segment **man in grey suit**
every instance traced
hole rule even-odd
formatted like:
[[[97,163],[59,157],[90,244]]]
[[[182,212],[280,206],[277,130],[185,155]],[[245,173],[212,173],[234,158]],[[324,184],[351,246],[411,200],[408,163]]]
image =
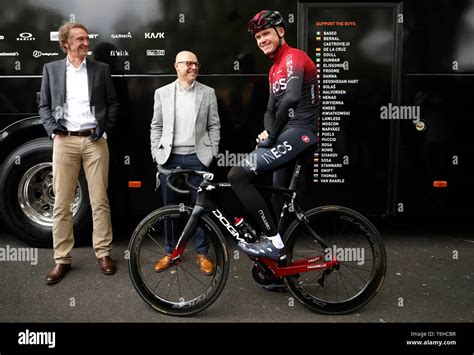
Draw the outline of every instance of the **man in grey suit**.
[[[217,157],[220,137],[220,127],[215,90],[196,81],[200,65],[195,54],[188,51],[182,51],[177,54],[174,66],[178,76],[176,81],[156,90],[154,100],[154,113],[151,125],[151,152],[154,160],[157,164],[169,169],[180,167],[184,169],[206,170],[212,161],[213,157]],[[198,262],[201,270],[205,275],[212,275],[214,267],[212,262],[207,255],[209,241],[200,230],[195,239]],[[175,240],[167,239],[165,249],[166,255],[155,264],[155,271],[160,272],[169,268],[171,261],[170,255],[174,247]],[[160,176],[164,205],[178,204],[183,201],[177,194],[166,186],[165,178]],[[196,197],[196,192],[191,190],[193,201]],[[201,183],[197,179],[192,183],[195,185]]]
[[[55,201],[53,213],[53,238],[55,266],[47,275],[47,284],[58,283],[70,269],[72,259],[70,253],[74,245],[71,205],[74,199],[78,176],[82,165],[86,176],[93,215],[93,246],[102,273],[109,275],[115,273],[115,265],[109,255],[112,241],[112,230],[107,192],[108,182],[109,154],[106,139],[116,121],[118,106],[108,65],[86,59],[89,47],[88,31],[84,25],[77,23],[67,23],[59,28],[59,41],[61,49],[67,54],[67,58],[46,64],[43,69],[39,113],[48,136],[53,140],[53,186],[55,194]]]

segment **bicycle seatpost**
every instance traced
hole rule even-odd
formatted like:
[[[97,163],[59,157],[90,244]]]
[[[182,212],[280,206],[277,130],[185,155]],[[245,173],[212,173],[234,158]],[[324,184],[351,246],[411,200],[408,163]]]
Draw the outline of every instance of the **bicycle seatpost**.
[[[298,180],[301,170],[302,165],[301,160],[302,159],[298,159],[295,165],[295,166],[292,178],[290,184],[289,189],[292,190],[297,190]]]

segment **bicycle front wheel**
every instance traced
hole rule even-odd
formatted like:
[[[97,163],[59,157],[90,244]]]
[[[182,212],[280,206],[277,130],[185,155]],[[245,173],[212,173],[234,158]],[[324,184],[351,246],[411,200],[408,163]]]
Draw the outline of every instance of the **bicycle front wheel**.
[[[285,235],[286,245],[288,251],[287,258],[289,263],[295,262],[299,260],[323,257],[321,262],[333,260],[338,260],[337,265],[331,268],[321,268],[315,267],[307,272],[285,278],[288,288],[300,302],[314,311],[325,314],[343,314],[352,312],[366,305],[375,295],[382,285],[386,270],[386,253],[380,234],[372,223],[360,213],[345,207],[337,206],[323,206],[305,212],[309,224],[296,220],[288,229]],[[327,248],[323,248],[315,237],[314,232],[330,244]]]
[[[168,268],[159,272],[155,271],[155,264],[167,254],[166,245],[173,246],[178,240],[183,229],[190,217],[192,209],[186,206],[168,206],[159,209],[146,216],[133,233],[129,246],[130,255],[129,264],[129,272],[134,286],[140,296],[151,306],[158,311],[169,315],[180,316],[188,316],[202,311],[214,302],[223,290],[228,275],[229,263],[228,256],[222,233],[211,219],[205,215],[201,216],[194,234],[186,243],[185,249],[180,259],[170,264]],[[214,264],[213,274],[209,275],[202,272],[197,261],[196,250],[196,244],[203,245],[203,240],[208,249],[207,254]]]

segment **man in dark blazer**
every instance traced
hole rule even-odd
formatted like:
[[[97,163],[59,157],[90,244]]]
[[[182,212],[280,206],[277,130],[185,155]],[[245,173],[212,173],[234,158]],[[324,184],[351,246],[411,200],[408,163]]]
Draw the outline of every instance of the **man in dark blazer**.
[[[108,182],[109,154],[106,138],[116,121],[118,106],[108,65],[86,59],[89,48],[88,30],[84,25],[77,23],[67,23],[59,28],[59,43],[62,50],[67,54],[67,58],[46,64],[43,69],[39,113],[48,136],[53,140],[53,186],[55,194],[55,201],[53,213],[53,238],[55,266],[47,275],[47,284],[58,283],[70,269],[72,259],[70,253],[74,245],[72,217],[72,206],[75,196],[78,176],[82,165],[86,176],[93,216],[93,246],[102,274],[115,274],[115,265],[109,255],[112,241],[112,230],[107,192]]]

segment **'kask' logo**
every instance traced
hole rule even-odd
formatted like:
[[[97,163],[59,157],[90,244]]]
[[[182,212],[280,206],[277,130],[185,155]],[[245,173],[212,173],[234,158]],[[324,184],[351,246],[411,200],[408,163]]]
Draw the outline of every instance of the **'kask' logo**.
[[[144,34],[145,39],[165,39],[165,32],[148,32]]]

